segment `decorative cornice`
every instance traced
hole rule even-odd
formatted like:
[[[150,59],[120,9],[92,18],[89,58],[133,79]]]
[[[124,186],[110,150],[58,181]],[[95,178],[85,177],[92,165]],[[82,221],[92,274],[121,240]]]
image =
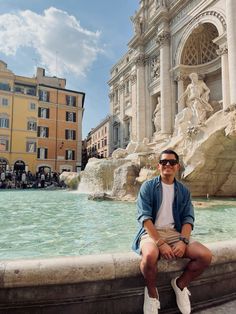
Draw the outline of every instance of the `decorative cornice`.
[[[159,44],[161,46],[169,44],[170,37],[170,33],[167,31],[162,31],[161,33],[157,35],[157,39],[156,40],[157,44]]]

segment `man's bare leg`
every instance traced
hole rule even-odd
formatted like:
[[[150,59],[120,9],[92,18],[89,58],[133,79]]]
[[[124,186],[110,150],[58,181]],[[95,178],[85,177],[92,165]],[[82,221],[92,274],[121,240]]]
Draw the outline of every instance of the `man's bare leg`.
[[[140,268],[145,280],[149,295],[152,298],[158,298],[156,286],[157,272],[157,262],[159,254],[159,251],[155,245],[151,243],[145,243],[142,247],[142,259],[140,264]]]

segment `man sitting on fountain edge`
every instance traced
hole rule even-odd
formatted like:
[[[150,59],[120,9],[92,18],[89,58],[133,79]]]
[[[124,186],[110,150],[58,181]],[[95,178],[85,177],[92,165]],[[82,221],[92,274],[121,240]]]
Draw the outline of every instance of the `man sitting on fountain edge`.
[[[132,247],[136,252],[142,255],[140,266],[141,271],[144,277],[146,284],[144,292],[144,304],[143,308],[144,314],[157,314],[160,307],[159,296],[156,286],[157,274],[157,262],[160,257],[168,260],[172,260],[176,258],[189,258],[190,260],[182,274],[179,277],[172,279],[171,284],[176,296],[176,301],[179,309],[182,314],[187,314],[191,313],[191,307],[189,297],[190,293],[187,288],[189,284],[205,270],[211,264],[212,255],[208,248],[197,242],[190,239],[191,232],[194,224],[194,212],[190,194],[187,188],[181,183],[174,178],[180,168],[179,157],[176,152],[168,149],[161,152],[158,168],[161,175],[143,183],[139,193],[137,202],[138,216],[138,220],[141,226]]]

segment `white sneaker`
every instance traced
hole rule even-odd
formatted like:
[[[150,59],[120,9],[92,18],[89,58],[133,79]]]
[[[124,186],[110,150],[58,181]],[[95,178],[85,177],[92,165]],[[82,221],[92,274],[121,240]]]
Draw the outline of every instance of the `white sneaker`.
[[[190,314],[191,312],[191,306],[190,302],[189,297],[191,294],[189,290],[186,287],[182,290],[177,286],[176,281],[178,277],[176,278],[171,280],[171,284],[174,291],[176,295],[176,301],[179,309],[182,314]]]
[[[144,294],[144,300],[143,313],[146,314],[158,314],[158,309],[160,309],[160,304],[159,300],[155,298],[151,298],[148,293],[147,287],[145,287]]]

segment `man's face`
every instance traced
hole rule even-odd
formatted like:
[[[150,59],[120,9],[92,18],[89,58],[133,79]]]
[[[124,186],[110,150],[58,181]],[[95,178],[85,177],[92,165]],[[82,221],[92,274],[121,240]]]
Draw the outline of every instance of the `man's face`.
[[[172,176],[174,177],[176,173],[177,173],[180,167],[179,163],[178,163],[174,154],[162,154],[158,165],[158,169],[160,172],[161,176]]]

